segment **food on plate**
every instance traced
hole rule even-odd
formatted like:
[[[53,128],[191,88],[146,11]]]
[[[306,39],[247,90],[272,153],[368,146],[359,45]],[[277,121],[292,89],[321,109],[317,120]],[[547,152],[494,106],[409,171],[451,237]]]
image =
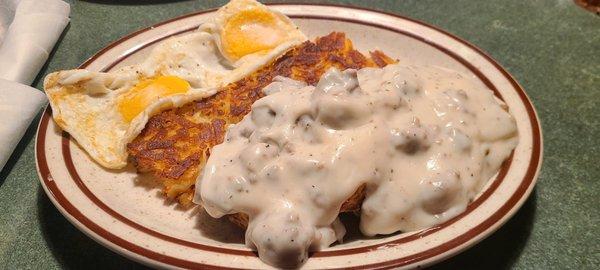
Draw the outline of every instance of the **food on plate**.
[[[250,110],[252,103],[264,95],[261,90],[277,76],[283,76],[314,85],[328,68],[333,67],[344,70],[349,68],[358,69],[365,67],[381,67],[395,61],[378,51],[370,52],[370,59],[354,49],[350,40],[345,38],[344,33],[334,33],[318,38],[313,42],[308,41],[292,49],[281,57],[245,78],[230,84],[213,96],[170,110],[164,111],[150,118],[146,127],[127,147],[129,153],[138,171],[148,173],[162,180],[165,186],[164,191],[168,198],[175,198],[183,205],[190,205],[194,192],[194,185],[199,171],[209,155],[211,147],[222,142],[228,125],[239,122]],[[355,210],[351,204],[347,206],[348,211]]]
[[[257,62],[255,58],[260,59],[264,58],[264,54],[271,54],[278,55],[293,46],[306,40],[305,36],[291,20],[286,16],[265,6],[254,0],[233,0],[218,10],[212,22],[204,24],[200,29],[206,29],[214,35],[214,39],[221,41],[217,43],[224,57],[232,63],[237,66],[247,63],[251,64]]]
[[[333,68],[324,74],[315,86],[280,77],[262,90],[267,95],[254,103],[249,114],[227,130],[224,142],[213,147],[203,170],[197,181],[194,201],[201,204],[213,218],[241,212],[247,216],[246,244],[257,251],[262,260],[272,265],[282,267],[296,267],[305,261],[310,250],[319,250],[343,239],[346,230],[338,218],[342,205],[364,186],[365,197],[360,210],[360,230],[367,236],[417,230],[439,224],[461,213],[508,157],[518,142],[517,126],[503,102],[494,96],[492,91],[471,81],[466,75],[438,67],[395,64],[380,68],[349,69],[342,72]]]
[[[44,82],[44,88],[49,98],[55,122],[72,136],[87,152],[93,159],[106,168],[117,169],[126,166],[127,162],[126,144],[132,141],[141,131],[151,115],[166,109],[178,107],[195,100],[215,94],[219,88],[239,80],[275,59],[291,48],[305,41],[306,37],[287,17],[253,0],[233,0],[216,12],[216,16],[192,33],[174,37],[159,43],[142,63],[121,68],[112,72],[96,72],[80,69],[55,72],[47,76]]]
[[[198,203],[213,217],[228,216],[230,220],[246,230],[246,244],[257,251],[262,260],[277,267],[296,267],[306,261],[309,253],[342,241],[346,231],[338,217],[341,212],[353,212],[360,215],[360,230],[367,236],[413,231],[439,224],[462,213],[509,156],[518,142],[517,127],[505,104],[488,89],[460,73],[439,67],[400,64],[380,51],[370,52],[368,57],[357,51],[343,33],[333,32],[312,42],[284,15],[253,0],[232,0],[192,33],[176,36],[159,43],[143,62],[110,72],[96,72],[80,69],[60,71],[47,76],[44,83],[56,123],[71,135],[88,154],[104,168],[122,169],[130,159],[137,170],[162,180],[166,197],[186,206]]]

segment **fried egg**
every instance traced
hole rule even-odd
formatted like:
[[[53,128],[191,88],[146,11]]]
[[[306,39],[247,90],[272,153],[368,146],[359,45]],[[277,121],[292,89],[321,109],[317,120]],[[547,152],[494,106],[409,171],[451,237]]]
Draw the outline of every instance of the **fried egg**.
[[[263,62],[259,60],[265,57],[270,58],[274,55],[278,55],[292,46],[296,45],[306,40],[305,36],[289,18],[279,12],[272,10],[265,6],[253,0],[233,0],[217,11],[215,16],[212,22],[202,25],[201,29],[212,33],[223,56],[236,67],[241,67],[246,65],[250,65],[254,62]]]
[[[167,109],[181,106],[187,103],[215,94],[221,87],[238,80],[267,64],[291,48],[305,41],[306,37],[286,16],[252,0],[233,0],[216,12],[214,17],[200,26],[198,30],[191,33],[170,38],[158,44],[143,62],[135,65],[127,66],[111,72],[97,72],[80,69],[60,71],[48,75],[44,82],[44,88],[49,98],[55,121],[63,130],[67,131],[94,160],[106,168],[117,169],[127,165],[126,145],[138,135],[146,124],[150,116]]]

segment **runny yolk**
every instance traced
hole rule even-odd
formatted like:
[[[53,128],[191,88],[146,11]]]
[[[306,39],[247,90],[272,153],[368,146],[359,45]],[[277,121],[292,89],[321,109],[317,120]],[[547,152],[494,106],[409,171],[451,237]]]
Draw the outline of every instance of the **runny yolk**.
[[[126,93],[120,96],[118,106],[118,110],[128,123],[132,120],[147,107],[157,100],[161,98],[178,94],[185,93],[189,90],[190,86],[188,82],[176,76],[159,76],[159,77],[143,80],[138,83]]]
[[[273,14],[267,11],[258,9],[248,9],[237,13],[228,19],[225,25],[221,38],[223,47],[226,54],[231,58],[236,60],[246,55],[258,52],[270,50],[282,43],[286,35],[285,30],[278,26],[279,19]]]

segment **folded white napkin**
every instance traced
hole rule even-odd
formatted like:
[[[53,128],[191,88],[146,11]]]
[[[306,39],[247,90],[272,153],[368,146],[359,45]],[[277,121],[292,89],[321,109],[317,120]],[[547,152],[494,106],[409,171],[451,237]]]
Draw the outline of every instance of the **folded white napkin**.
[[[35,116],[46,100],[46,96],[41,91],[22,84],[0,79],[0,169],[4,166],[16,146],[24,134],[32,120]]]
[[[0,168],[1,170],[34,117],[46,101],[45,95],[40,91],[29,86],[47,59],[54,45],[69,21],[70,5],[60,0],[0,0]]]
[[[69,20],[70,5],[60,0],[0,0],[0,18],[13,18],[11,22],[2,22],[4,28],[8,25],[7,29],[0,30],[0,37],[4,37],[0,44],[0,78],[29,85],[33,80],[45,62],[53,47]]]

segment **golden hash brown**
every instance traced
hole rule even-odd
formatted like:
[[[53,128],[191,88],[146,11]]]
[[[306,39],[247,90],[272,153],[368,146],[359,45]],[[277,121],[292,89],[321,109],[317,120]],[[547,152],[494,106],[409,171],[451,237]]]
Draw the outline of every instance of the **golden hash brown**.
[[[333,66],[343,71],[349,68],[358,69],[366,67],[382,67],[395,61],[379,51],[370,52],[370,59],[354,49],[351,41],[342,33],[335,32],[326,36],[318,38],[313,42],[308,41],[292,49],[274,61],[243,79],[228,85],[215,95],[183,106],[162,112],[150,118],[145,128],[137,138],[127,146],[131,158],[140,173],[149,173],[163,181],[165,195],[171,199],[176,199],[184,206],[190,205],[194,192],[194,186],[201,164],[205,163],[209,155],[211,147],[222,142],[228,125],[237,123],[250,111],[252,103],[263,96],[261,89],[272,82],[273,78],[278,75],[288,77],[311,84],[316,84],[323,73]],[[359,205],[347,205],[346,209],[355,210],[361,206]],[[362,202],[362,198],[357,198],[358,202]],[[364,193],[361,188],[359,195]]]

